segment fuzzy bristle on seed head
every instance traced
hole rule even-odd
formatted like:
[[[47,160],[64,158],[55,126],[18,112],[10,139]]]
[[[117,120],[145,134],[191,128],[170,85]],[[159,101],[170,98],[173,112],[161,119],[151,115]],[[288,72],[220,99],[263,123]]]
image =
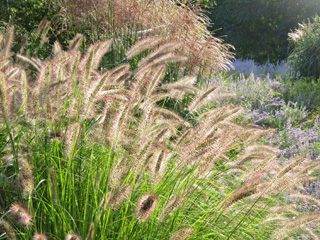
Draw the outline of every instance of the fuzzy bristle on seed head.
[[[10,209],[10,216],[15,220],[23,225],[28,228],[32,223],[32,218],[30,213],[26,207],[20,204],[13,204]]]
[[[72,233],[71,235],[70,233],[66,235],[65,240],[82,240],[81,236],[77,234]]]
[[[125,184],[124,186],[116,188],[113,192],[109,192],[108,195],[107,200],[107,204],[110,208],[115,209],[117,209],[122,203],[130,194],[132,191],[132,186],[128,184]]]
[[[88,234],[86,240],[93,240],[95,231],[95,224],[92,222],[90,226]]]
[[[23,158],[20,158],[19,161],[19,179],[20,185],[22,192],[23,197],[27,197],[31,194],[32,194],[34,187],[33,175],[32,172],[31,167],[27,159]]]
[[[12,227],[9,222],[6,221],[2,219],[0,221],[0,228],[10,240],[16,240],[17,238],[15,233]]]
[[[288,236],[292,235],[296,232],[302,229],[300,227],[306,224],[313,224],[319,221],[320,215],[319,213],[311,213],[309,214],[305,214],[301,216],[296,219],[290,221],[285,224],[281,227],[277,229],[274,231],[272,240],[273,239],[287,239]]]
[[[187,227],[182,229],[181,229],[178,231],[172,236],[171,236],[170,240],[184,240],[189,238],[194,232],[194,231],[191,227]]]
[[[141,197],[138,203],[137,210],[137,216],[140,221],[145,221],[149,218],[156,206],[158,201],[157,196],[157,195],[153,193],[148,193],[150,194],[146,194]]]
[[[45,234],[35,233],[33,237],[33,240],[47,240],[47,236]]]
[[[80,133],[81,127],[79,123],[76,122],[69,125],[67,130],[65,142],[66,148],[66,152],[68,156],[71,156],[72,151],[74,147],[74,144],[77,144],[77,141]]]
[[[128,168],[128,160],[124,158],[120,158],[112,169],[109,176],[109,185],[114,189],[118,188],[122,183],[122,182],[125,178],[127,174]]]
[[[4,117],[8,117],[9,112],[7,98],[6,81],[4,73],[0,72],[0,110],[4,116]]]

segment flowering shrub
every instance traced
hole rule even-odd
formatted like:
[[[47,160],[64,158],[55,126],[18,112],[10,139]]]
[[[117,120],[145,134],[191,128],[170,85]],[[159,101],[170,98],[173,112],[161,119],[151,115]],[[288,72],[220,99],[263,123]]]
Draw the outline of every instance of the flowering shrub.
[[[308,114],[306,107],[300,105],[296,102],[289,101],[287,104],[282,97],[288,91],[285,84],[280,80],[276,80],[272,79],[268,76],[264,78],[255,76],[252,72],[247,78],[243,73],[235,79],[231,76],[226,82],[224,78],[218,77],[214,78],[213,82],[224,85],[223,90],[235,93],[234,97],[228,99],[227,102],[230,102],[234,104],[238,104],[245,107],[248,111],[244,114],[244,118],[250,123],[261,126],[265,125],[279,128],[284,127],[285,122],[290,119],[291,123],[296,124],[301,123]]]
[[[232,73],[242,73],[246,75],[254,74],[256,76],[273,78],[277,76],[282,75],[288,74],[288,70],[287,65],[285,61],[279,62],[275,64],[268,62],[266,64],[262,65],[257,64],[253,59],[236,59],[236,60],[232,62],[233,67],[230,67],[229,70]]]
[[[287,121],[284,129],[280,131],[271,138],[271,142],[275,145],[281,149],[279,153],[279,157],[289,159],[295,156],[300,154],[304,154],[308,155],[311,159],[316,159],[320,157],[320,128],[319,117],[317,117],[312,127],[304,128],[304,124],[293,126],[291,122]]]
[[[277,133],[269,141],[279,148],[279,157],[289,159],[300,154],[307,154],[310,158],[315,159],[319,158],[320,140],[320,131],[319,118],[316,112],[312,115],[310,121],[307,120],[311,114],[308,108],[316,105],[316,95],[314,98],[312,92],[307,98],[299,90],[298,86],[305,86],[305,82],[287,83],[280,79],[276,80],[269,77],[262,78],[251,74],[247,77],[241,73],[240,76],[234,79],[232,76],[227,79],[217,76],[213,79],[215,83],[218,83],[224,86],[224,89],[235,93],[235,96],[226,100],[226,102],[230,102],[244,106],[247,109],[240,120],[241,123],[261,126],[274,127],[278,129]],[[286,103],[284,97],[294,99]],[[313,89],[317,90],[317,85],[312,88],[308,87],[309,92]]]

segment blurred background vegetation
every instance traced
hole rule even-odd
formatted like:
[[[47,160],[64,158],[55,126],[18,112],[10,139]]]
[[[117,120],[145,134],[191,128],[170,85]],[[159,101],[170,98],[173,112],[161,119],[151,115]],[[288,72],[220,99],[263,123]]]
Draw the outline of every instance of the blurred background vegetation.
[[[288,33],[298,27],[298,23],[304,21],[320,12],[320,0],[228,0],[213,0],[206,3],[208,14],[214,24],[210,30],[222,28],[215,34],[220,36],[225,35],[225,41],[235,46],[236,52],[236,58],[252,58],[257,62],[262,64],[268,61],[276,63],[278,61],[284,60],[290,53],[288,38]]]
[[[236,58],[251,58],[262,65],[268,61],[275,63],[287,58],[290,52],[288,38],[288,33],[292,31],[298,27],[298,23],[305,21],[320,12],[320,0],[210,0],[201,0],[195,1],[181,0],[181,2],[195,6],[200,3],[205,7],[205,14],[209,16],[213,25],[208,29],[215,32],[214,35],[219,37],[224,36],[225,42],[235,47]],[[30,38],[37,42],[36,30],[41,20],[46,17],[55,23],[54,28],[51,29],[48,35],[49,39],[58,39],[62,43],[68,43],[68,40],[72,39],[76,33],[75,29],[68,29],[68,31],[62,31],[62,27],[63,23],[59,14],[59,5],[56,0],[4,0],[0,2],[0,27],[7,23],[15,24],[16,28],[16,41],[20,42],[25,33],[29,32]],[[33,48],[37,48],[38,44],[34,44]]]
[[[26,0],[22,1],[16,0],[4,0],[0,2],[0,30],[4,30],[7,25],[15,25],[15,42],[13,46],[13,51],[18,52],[20,48],[20,45],[23,40],[23,38],[27,37],[29,41],[27,42],[28,46],[26,46],[32,53],[39,48],[40,38],[40,34],[37,33],[37,29],[40,23],[45,17],[50,21],[58,13],[59,9],[55,7],[54,1],[48,0]],[[49,38],[53,39],[52,30],[48,34]],[[47,55],[48,55],[49,53],[41,53]]]

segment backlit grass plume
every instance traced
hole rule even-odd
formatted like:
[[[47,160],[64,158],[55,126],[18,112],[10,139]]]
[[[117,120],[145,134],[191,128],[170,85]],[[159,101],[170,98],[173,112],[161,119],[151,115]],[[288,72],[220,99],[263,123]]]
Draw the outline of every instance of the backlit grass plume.
[[[17,79],[20,73],[20,69],[12,65],[12,61],[10,57],[13,55],[11,49],[13,42],[14,32],[14,28],[10,27],[5,33],[0,33],[0,110],[2,117],[6,118],[10,118],[11,113],[15,113],[17,110],[15,103],[17,97],[16,95]]]
[[[128,50],[128,59],[149,48],[154,50],[139,62],[133,71],[128,63],[109,70],[99,70],[99,63],[110,47],[111,41],[98,42],[89,47],[84,56],[79,49],[82,36],[77,36],[66,51],[56,42],[51,59],[43,60],[16,55],[25,65],[25,69],[14,66],[7,55],[0,62],[10,61],[0,69],[1,86],[1,142],[4,146],[1,153],[1,179],[0,200],[2,216],[0,222],[4,234],[14,239],[17,234],[23,239],[30,239],[39,232],[61,239],[136,239],[143,238],[166,239],[284,239],[303,230],[302,225],[319,223],[318,214],[300,214],[295,207],[287,206],[287,201],[296,200],[319,204],[315,199],[303,195],[300,191],[304,183],[316,179],[312,171],[320,169],[319,161],[313,162],[304,157],[298,157],[284,164],[276,158],[277,149],[262,143],[262,139],[275,131],[240,126],[234,122],[244,109],[227,105],[205,111],[201,110],[203,106],[227,95],[220,92],[216,86],[204,90],[196,86],[194,77],[185,77],[173,83],[163,84],[162,80],[168,63],[187,61],[186,57],[177,51],[182,45],[178,42],[169,42],[159,46],[159,38],[151,38],[141,41]],[[163,103],[170,98],[183,98],[186,93],[191,98],[189,111],[197,116],[191,124],[171,109],[165,108]],[[9,185],[13,182],[20,183],[22,191],[18,195]],[[34,79],[28,68],[38,71]],[[306,231],[310,234],[317,234],[310,226]]]
[[[137,206],[137,216],[141,221],[145,221],[149,218],[157,204],[158,200],[157,199],[157,195],[155,194],[145,194],[147,195],[143,195],[140,199]]]
[[[16,240],[17,238],[13,228],[9,222],[5,220],[0,220],[0,226],[2,231],[9,239]]]
[[[13,204],[10,209],[10,216],[15,220],[26,227],[30,227],[32,223],[31,222],[31,215],[27,208],[24,206],[20,204]]]
[[[128,1],[120,0],[112,1],[108,0],[90,1],[78,0],[66,1],[62,0],[58,2],[61,7],[61,15],[68,20],[69,24],[78,29],[90,29],[90,36],[109,35],[120,39],[114,41],[126,41],[127,35],[140,36],[159,36],[162,43],[170,41],[178,41],[183,43],[178,50],[188,58],[185,64],[188,70],[209,71],[213,69],[225,69],[233,57],[229,50],[232,46],[226,44],[219,38],[215,37],[209,32],[207,28],[210,24],[209,18],[203,14],[199,4],[194,6],[182,4],[182,1],[172,0],[165,0],[151,1],[145,0],[141,1],[133,0]]]
[[[33,236],[33,240],[47,240],[47,236],[45,234],[41,234],[37,233]]]
[[[187,227],[185,228],[184,228],[180,230],[175,233],[174,234],[171,238],[170,236],[170,240],[184,240],[190,238],[193,233],[193,229],[191,227]]]

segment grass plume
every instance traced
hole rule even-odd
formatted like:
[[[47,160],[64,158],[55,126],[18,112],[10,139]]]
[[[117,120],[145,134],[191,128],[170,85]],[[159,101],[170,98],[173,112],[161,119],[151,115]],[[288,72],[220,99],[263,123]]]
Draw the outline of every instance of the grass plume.
[[[185,63],[186,68],[190,70],[205,71],[209,71],[213,69],[227,69],[227,65],[230,64],[233,57],[229,50],[232,46],[226,44],[219,38],[214,36],[207,28],[211,24],[209,18],[203,14],[199,4],[194,6],[183,4],[181,1],[171,0],[150,1],[146,0],[141,1],[133,0],[128,1],[118,0],[114,1],[106,0],[93,1],[75,0],[70,1],[60,1],[61,10],[61,16],[69,20],[70,25],[77,29],[81,29],[86,27],[95,30],[97,35],[102,32],[114,36],[121,36],[122,31],[127,32],[131,31],[127,26],[131,26],[136,35],[158,37],[158,40],[148,39],[141,41],[139,47],[128,53],[129,59],[134,55],[159,43],[164,43],[170,41],[182,42],[184,44],[178,48],[178,52],[188,57]]]

